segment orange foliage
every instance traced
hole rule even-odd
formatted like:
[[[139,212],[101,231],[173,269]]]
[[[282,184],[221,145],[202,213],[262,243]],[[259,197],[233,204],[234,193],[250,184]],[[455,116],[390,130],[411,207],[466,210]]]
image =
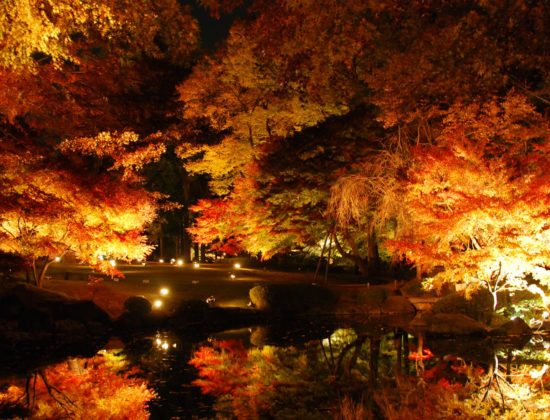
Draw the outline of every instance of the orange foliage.
[[[75,370],[71,368],[67,362],[55,365],[42,371],[50,386],[56,389],[53,394],[67,404],[60,406],[49,394],[45,383],[38,377],[36,383],[36,394],[31,390],[36,399],[36,405],[32,413],[32,418],[38,419],[91,418],[97,419],[104,418],[121,420],[130,419],[149,419],[147,403],[156,396],[154,392],[148,388],[146,382],[136,376],[137,370],[120,370],[125,367],[106,353],[86,360],[86,367]],[[14,402],[24,394],[24,387],[11,386],[8,392]],[[75,360],[80,366],[85,360]],[[6,394],[2,394],[1,400],[6,398]]]

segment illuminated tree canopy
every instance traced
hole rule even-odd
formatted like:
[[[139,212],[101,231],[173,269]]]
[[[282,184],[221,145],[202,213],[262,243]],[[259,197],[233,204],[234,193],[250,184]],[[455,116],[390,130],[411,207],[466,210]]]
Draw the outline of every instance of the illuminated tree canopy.
[[[393,1],[286,1],[197,1],[187,7],[174,0],[100,2],[90,1],[9,0],[0,5],[0,151],[5,174],[2,178],[4,235],[13,235],[13,221],[23,216],[38,226],[49,226],[33,239],[34,248],[46,236],[54,253],[61,242],[75,252],[84,241],[99,249],[85,232],[97,228],[97,214],[101,214],[104,240],[122,236],[146,253],[144,229],[155,218],[159,195],[139,193],[157,162],[169,154],[182,165],[180,231],[190,226],[189,207],[195,202],[194,225],[188,229],[195,241],[226,251],[260,253],[264,258],[294,249],[317,250],[329,233],[340,257],[347,257],[367,276],[382,268],[380,255],[389,263],[403,257],[416,264],[418,275],[440,270],[432,282],[487,283],[497,275],[508,279],[548,282],[548,179],[549,29],[550,11],[547,3],[523,0],[486,2]],[[200,42],[210,34],[194,10],[231,23],[227,31],[211,49]],[[78,225],[74,240],[60,241],[60,213]],[[190,177],[208,179],[208,191],[191,197]],[[19,245],[5,241],[1,248],[23,254],[23,235]],[[112,248],[112,255],[138,255],[129,248],[119,253]],[[128,214],[110,219],[109,210]],[[21,205],[7,205],[16,195]],[[89,179],[101,180],[101,189]]]

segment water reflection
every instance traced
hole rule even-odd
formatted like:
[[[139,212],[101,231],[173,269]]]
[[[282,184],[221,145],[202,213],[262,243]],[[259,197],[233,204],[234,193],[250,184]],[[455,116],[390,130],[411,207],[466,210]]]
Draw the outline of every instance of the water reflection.
[[[124,357],[119,350],[103,350],[91,358],[70,358],[65,362],[33,370],[23,377],[3,379],[0,383],[0,418],[29,418],[62,419],[75,418],[144,419],[149,418],[147,404],[155,395],[154,391],[148,387],[145,381],[137,376],[137,369],[128,365]]]
[[[189,362],[198,369],[198,379],[193,382],[206,394],[216,397],[215,410],[223,416],[235,416],[239,418],[331,418],[335,416],[345,418],[371,417],[394,418],[482,418],[514,413],[542,418],[547,415],[549,406],[547,366],[550,362],[547,344],[539,338],[539,342],[493,342],[489,339],[476,341],[460,339],[452,340],[428,340],[422,336],[414,337],[396,327],[393,331],[366,332],[361,328],[347,328],[336,330],[325,338],[295,345],[287,343],[277,345],[260,343],[255,339],[256,346],[246,348],[242,342],[234,340],[217,341],[199,347]],[[260,335],[256,329],[251,332],[253,337],[270,335],[262,329]]]
[[[105,350],[90,358],[72,358],[45,368],[34,367],[22,375],[0,381],[0,417],[61,418],[246,418],[354,418],[480,418],[518,415],[543,419],[549,408],[550,342],[541,336],[515,341],[496,342],[491,339],[436,339],[412,335],[398,327],[323,320],[254,327],[215,334],[194,336],[162,330],[151,336],[128,338],[110,345],[124,350]]]

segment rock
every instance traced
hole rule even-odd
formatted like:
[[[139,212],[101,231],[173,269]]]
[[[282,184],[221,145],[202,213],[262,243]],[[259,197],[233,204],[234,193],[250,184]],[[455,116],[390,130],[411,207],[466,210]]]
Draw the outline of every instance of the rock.
[[[417,312],[414,318],[409,324],[408,326],[413,329],[426,329],[431,325],[434,314],[431,310],[425,310],[427,311]]]
[[[403,296],[393,295],[387,298],[380,306],[382,314],[407,314],[415,312],[415,308],[407,298]]]
[[[518,317],[506,322],[495,329],[491,330],[491,335],[496,336],[515,336],[530,335],[532,334],[532,330],[524,320]]]
[[[131,296],[125,300],[124,305],[125,310],[130,313],[136,316],[146,316],[152,312],[152,305],[149,300],[142,296]]]
[[[386,300],[390,294],[390,292],[387,288],[381,287],[370,287],[359,290],[357,294],[357,302],[364,305],[369,306],[378,306],[382,304]]]
[[[111,320],[107,313],[97,306],[93,301],[86,300],[84,301],[71,301],[54,306],[53,309],[55,319],[69,319],[78,321],[87,324],[94,323],[105,324],[109,324]]]
[[[428,326],[427,331],[428,334],[439,335],[486,335],[488,331],[487,327],[479,322],[463,314],[443,313],[434,313]]]
[[[475,320],[488,323],[492,315],[492,307],[493,303],[491,294],[485,290],[480,290],[475,293],[469,299],[457,293],[451,293],[443,297],[433,304],[432,309],[433,313],[461,313]]]
[[[91,301],[81,301],[70,298],[67,295],[25,284],[19,284],[4,292],[0,299],[0,318],[17,320],[20,329],[27,331],[61,332],[63,323],[58,321],[68,320],[81,324],[86,328],[92,324],[109,325],[111,321],[109,315]]]
[[[188,300],[181,303],[176,310],[174,316],[177,320],[181,320],[185,323],[193,323],[202,322],[206,318],[206,314],[209,312],[210,308],[209,304],[204,301],[200,300]]]
[[[320,286],[308,284],[272,284],[256,286],[249,291],[250,300],[256,309],[267,311],[283,313],[285,312],[298,313],[314,310],[321,310],[330,308],[336,303],[336,299],[332,292],[325,288]]]

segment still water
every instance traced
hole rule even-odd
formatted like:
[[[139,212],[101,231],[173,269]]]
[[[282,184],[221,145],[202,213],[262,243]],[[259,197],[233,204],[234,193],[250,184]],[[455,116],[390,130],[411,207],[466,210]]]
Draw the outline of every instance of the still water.
[[[173,331],[160,331],[141,337],[111,338],[93,357],[73,357],[53,363],[12,372],[0,380],[0,418],[7,418],[166,419],[255,418],[296,419],[364,418],[499,418],[506,412],[518,412],[536,419],[548,417],[548,367],[550,363],[549,340],[539,335],[518,340],[498,342],[488,339],[432,339],[406,332],[395,326],[338,320],[304,320],[292,324],[262,326],[195,336]]]

